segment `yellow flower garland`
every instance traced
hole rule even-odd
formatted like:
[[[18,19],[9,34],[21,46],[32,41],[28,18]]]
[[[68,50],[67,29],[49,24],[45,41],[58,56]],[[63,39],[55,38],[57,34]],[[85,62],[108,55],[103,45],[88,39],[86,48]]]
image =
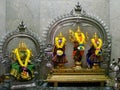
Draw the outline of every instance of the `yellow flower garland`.
[[[98,47],[96,43],[95,44],[95,39],[91,39],[91,41],[96,50],[95,53],[97,56],[102,46],[102,41],[99,37],[98,41],[99,43]]]
[[[82,33],[80,33],[82,38],[82,40],[80,40],[78,33],[75,32],[75,37],[79,44],[83,44],[85,41],[85,35]]]
[[[59,37],[56,37],[55,40],[55,44],[57,48],[63,48],[64,44],[65,45],[66,40],[63,36],[62,38],[62,42],[59,46]]]
[[[27,53],[27,57],[26,57],[24,65],[20,58],[19,51],[18,53],[18,48],[16,48],[14,52],[20,65],[23,67],[27,67],[30,57],[30,50],[28,49],[26,49]]]

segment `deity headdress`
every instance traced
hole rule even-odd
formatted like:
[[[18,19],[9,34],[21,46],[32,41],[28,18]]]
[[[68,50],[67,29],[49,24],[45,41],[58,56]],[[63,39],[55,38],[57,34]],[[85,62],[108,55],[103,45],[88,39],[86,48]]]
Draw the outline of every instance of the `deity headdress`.
[[[63,37],[63,35],[61,31],[58,36],[59,37]]]
[[[81,33],[80,27],[78,26],[76,33]]]
[[[19,50],[23,50],[27,49],[27,45],[22,41],[20,41],[18,46]]]
[[[98,36],[96,32],[95,32],[93,36],[93,38],[98,38]]]
[[[69,37],[72,42],[76,42],[76,41],[80,43],[81,41],[80,42],[80,37],[82,37],[82,44],[85,40],[85,36],[83,32],[81,32],[79,25],[77,29],[75,32],[73,30],[69,30]]]

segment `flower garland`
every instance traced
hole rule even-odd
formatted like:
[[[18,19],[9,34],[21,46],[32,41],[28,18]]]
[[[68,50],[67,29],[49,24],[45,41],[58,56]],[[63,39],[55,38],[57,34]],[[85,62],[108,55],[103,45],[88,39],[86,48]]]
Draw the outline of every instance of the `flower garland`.
[[[21,61],[18,49],[17,47],[14,52],[20,65],[23,67],[27,67],[29,61],[30,55],[30,51],[31,50],[27,49],[26,48],[27,56],[25,60],[25,61],[24,65],[22,61]]]
[[[79,33],[81,34],[81,37],[79,37],[78,33],[75,32],[75,37],[77,40],[79,44],[83,44],[85,40],[85,37],[83,33]]]
[[[62,41],[60,45],[59,42],[59,37],[56,37],[55,40],[55,44],[57,48],[63,48],[63,47],[65,44],[66,39],[63,37],[62,36]]]
[[[97,55],[98,55],[100,50],[102,46],[102,40],[100,38],[96,41],[99,43],[98,46],[95,39],[91,39],[91,41],[96,50],[95,53]]]

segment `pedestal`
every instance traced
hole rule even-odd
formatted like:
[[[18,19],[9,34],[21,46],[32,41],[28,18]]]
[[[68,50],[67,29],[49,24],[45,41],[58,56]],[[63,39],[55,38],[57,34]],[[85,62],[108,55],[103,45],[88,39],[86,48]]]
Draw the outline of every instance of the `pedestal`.
[[[95,70],[93,69],[79,69],[71,68],[69,69],[53,69],[52,72],[45,81],[47,81],[49,83],[54,83],[55,88],[56,87],[59,86],[59,83],[100,83],[100,86],[104,86],[107,80],[109,80],[111,79],[107,76],[106,76],[104,72],[106,72],[102,69]]]

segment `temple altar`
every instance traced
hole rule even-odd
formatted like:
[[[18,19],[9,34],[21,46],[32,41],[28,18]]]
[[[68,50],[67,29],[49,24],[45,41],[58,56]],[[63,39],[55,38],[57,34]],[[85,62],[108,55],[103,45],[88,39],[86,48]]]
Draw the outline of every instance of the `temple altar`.
[[[106,82],[107,81],[111,79],[106,75],[105,76],[105,71],[102,69],[99,70],[83,69],[78,70],[70,68],[71,69],[53,69],[49,75],[48,76],[46,80],[45,81],[50,83],[54,83],[55,88],[56,87],[59,86],[59,83],[85,83],[85,82],[89,83],[87,82],[92,83],[99,82],[100,84],[98,85],[103,86],[105,86]]]
[[[64,49],[65,54],[62,53],[61,55],[65,56],[68,62],[67,63],[63,63],[59,62],[61,66],[60,67],[58,63],[58,66],[54,66],[54,64],[56,65],[56,63],[52,62],[52,59],[49,59],[49,63],[50,63],[50,61],[53,66],[48,74],[47,78],[44,81],[48,83],[48,85],[51,85],[55,87],[63,86],[67,84],[69,86],[73,86],[78,84],[80,86],[81,83],[84,86],[89,86],[87,85],[95,86],[96,86],[97,83],[99,83],[98,86],[104,86],[108,85],[108,82],[111,82],[111,79],[108,74],[109,70],[109,64],[111,49],[111,41],[110,34],[108,34],[109,31],[107,30],[103,24],[94,17],[88,15],[78,3],[71,14],[57,20],[53,23],[51,25],[47,31],[44,31],[44,33],[47,33],[45,38],[46,42],[52,46],[56,45],[56,37],[58,38],[59,33],[62,33],[62,38],[65,38],[66,40],[65,44],[64,42],[66,48]],[[60,44],[59,42],[59,38],[58,40],[58,44],[61,45],[62,41],[61,37],[60,40]],[[53,58],[52,55],[51,53],[51,58]],[[51,52],[52,54],[52,50],[48,52]],[[91,85],[91,83],[95,83],[93,84]],[[60,57],[58,53],[59,58]]]
[[[41,39],[34,35],[35,34],[28,29],[24,25],[23,21],[21,22],[16,30],[7,34],[1,43],[0,50],[1,48],[1,50],[0,54],[2,58],[1,61],[6,67],[5,68],[5,80],[3,80],[3,87],[6,87],[10,89],[29,88],[40,89],[44,88],[47,90],[48,89],[63,89],[62,87],[66,86],[65,90],[69,89],[69,87],[76,87],[73,89],[79,89],[83,87],[86,89],[90,87],[102,87],[99,89],[103,90],[107,88],[108,90],[112,90],[113,89],[110,84],[110,82],[114,80],[110,78],[109,74],[110,70],[109,67],[111,56],[111,36],[107,27],[100,19],[90,15],[81,7],[79,3],[77,3],[72,11],[68,14],[56,19],[52,23],[47,30],[43,32],[44,36],[42,41],[40,41]],[[90,90],[94,90],[93,88]]]

